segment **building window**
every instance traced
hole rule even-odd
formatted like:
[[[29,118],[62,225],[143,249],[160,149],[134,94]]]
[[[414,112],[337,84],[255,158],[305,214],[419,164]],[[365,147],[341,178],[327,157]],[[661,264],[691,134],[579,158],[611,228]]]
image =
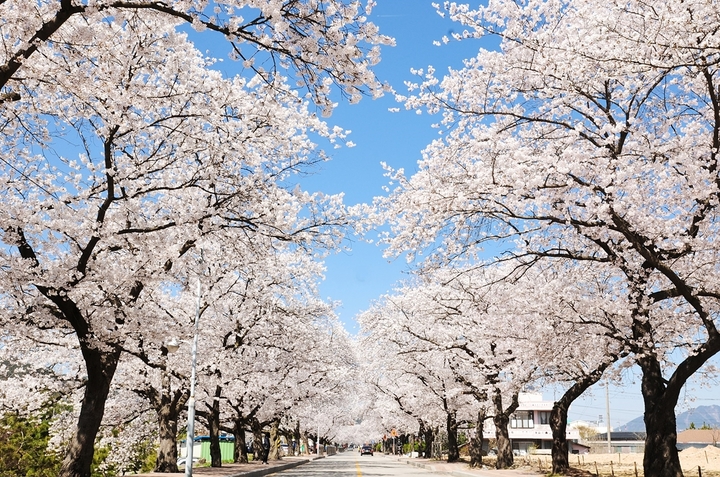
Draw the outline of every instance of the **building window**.
[[[539,424],[544,425],[549,425],[550,411],[539,411],[538,414],[538,418]]]
[[[511,418],[511,428],[534,428],[534,420],[533,411],[516,411]]]

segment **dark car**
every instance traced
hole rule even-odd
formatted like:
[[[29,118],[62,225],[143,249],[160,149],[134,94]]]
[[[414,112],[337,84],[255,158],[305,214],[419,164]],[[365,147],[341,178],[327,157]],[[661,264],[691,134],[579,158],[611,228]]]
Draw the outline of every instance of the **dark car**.
[[[363,445],[360,450],[360,452],[361,456],[367,454],[371,456],[373,456],[373,450],[372,446],[368,445]]]

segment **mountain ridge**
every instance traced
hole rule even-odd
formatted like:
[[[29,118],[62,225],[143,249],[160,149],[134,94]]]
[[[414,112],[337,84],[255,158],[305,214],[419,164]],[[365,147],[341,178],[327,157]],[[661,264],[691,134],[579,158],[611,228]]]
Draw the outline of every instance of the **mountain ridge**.
[[[720,405],[704,405],[684,412],[676,416],[677,426],[678,431],[689,429],[692,423],[697,430],[704,425],[713,428],[720,428]],[[613,430],[617,432],[645,432],[644,417],[640,416]]]

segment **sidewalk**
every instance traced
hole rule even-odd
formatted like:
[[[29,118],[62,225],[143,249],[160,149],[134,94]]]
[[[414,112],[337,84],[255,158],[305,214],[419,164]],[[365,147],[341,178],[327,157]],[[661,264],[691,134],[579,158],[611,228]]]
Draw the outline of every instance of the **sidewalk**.
[[[445,473],[452,476],[461,477],[537,477],[547,475],[547,473],[540,473],[537,469],[523,468],[500,470],[488,467],[478,468],[470,468],[469,464],[465,462],[458,462],[450,463],[442,461],[431,460],[419,458],[395,457],[397,461],[432,471]]]
[[[267,465],[260,463],[252,462],[243,464],[231,463],[224,464],[220,467],[193,467],[193,475],[219,477],[258,477],[268,475],[292,468],[309,462],[320,457],[314,456],[292,457],[284,457],[278,461],[269,461]],[[158,473],[154,472],[141,474],[133,474],[133,477],[180,477],[185,475],[183,467],[180,473]]]

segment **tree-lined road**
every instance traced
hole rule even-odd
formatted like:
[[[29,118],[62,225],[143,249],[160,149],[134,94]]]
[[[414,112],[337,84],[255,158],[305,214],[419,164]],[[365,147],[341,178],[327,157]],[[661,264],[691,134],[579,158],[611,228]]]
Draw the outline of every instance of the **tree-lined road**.
[[[283,477],[312,477],[316,476],[331,477],[352,477],[415,476],[420,475],[424,476],[441,475],[446,475],[415,467],[380,456],[362,456],[354,452],[349,452],[322,459],[276,474]]]
[[[440,25],[432,44],[460,41],[473,46],[461,67],[433,66],[419,57],[401,91],[373,73],[381,47],[396,43],[372,22],[373,0],[93,0],[0,0],[0,379],[9,383],[0,391],[0,448],[0,466],[5,474],[91,477],[96,466],[109,475],[128,475],[151,467],[163,474],[177,473],[178,438],[194,449],[195,429],[209,436],[209,464],[235,461],[257,475],[280,471],[282,444],[322,445],[377,441],[381,436],[417,436],[428,454],[442,442],[448,461],[459,461],[462,441],[474,466],[481,460],[484,432],[494,428],[495,468],[512,469],[515,450],[530,446],[551,451],[553,475],[571,475],[567,427],[570,406],[594,386],[633,383],[641,393],[645,434],[643,476],[682,477],[675,412],[695,383],[715,381],[720,347],[720,8],[709,0],[536,1],[437,2],[433,8],[455,26]],[[338,100],[385,94],[399,102],[389,110],[434,116],[435,129],[415,166],[395,165],[393,144],[416,148],[411,134],[372,135],[379,152],[362,154],[383,165],[387,182],[368,203],[349,204],[344,194],[303,180],[333,155],[325,149],[352,145],[347,127],[324,121]],[[329,254],[350,251],[351,235],[382,246],[384,259],[407,259],[408,277],[358,315],[359,333],[350,337],[337,318],[339,303],[319,293]],[[317,462],[288,473],[367,476],[448,473],[449,466],[351,453]],[[521,392],[560,390],[550,410],[521,407]],[[267,438],[275,467],[247,461],[247,444],[256,458]],[[426,36],[423,28],[399,10],[388,16]],[[453,475],[496,475],[458,463]]]

